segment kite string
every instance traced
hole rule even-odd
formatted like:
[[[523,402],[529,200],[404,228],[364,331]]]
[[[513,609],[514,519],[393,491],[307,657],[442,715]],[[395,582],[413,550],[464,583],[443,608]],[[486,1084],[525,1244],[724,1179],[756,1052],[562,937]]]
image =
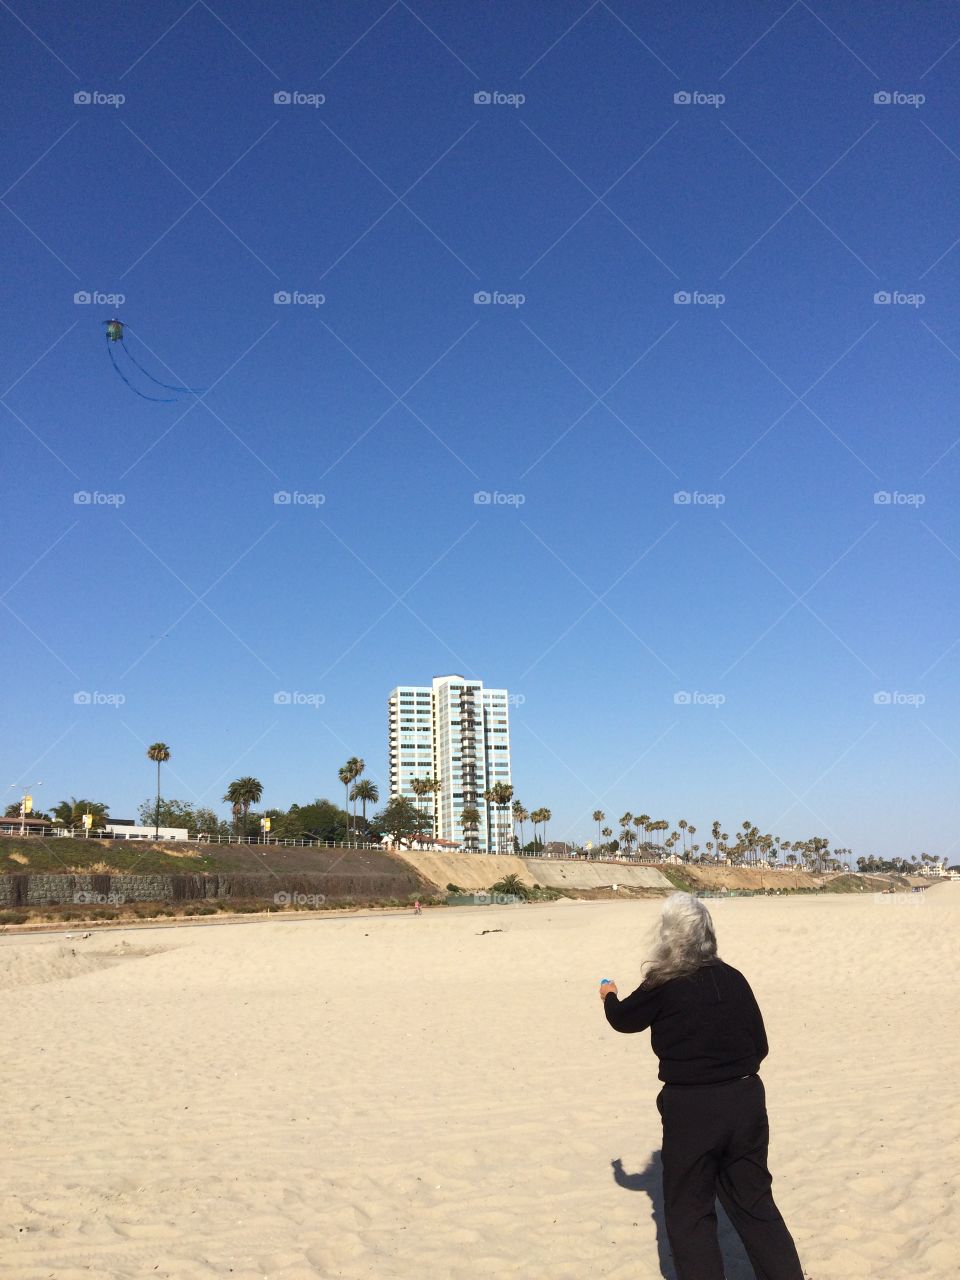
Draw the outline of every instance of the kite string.
[[[149,396],[140,391],[125,375],[116,361],[113,351],[113,343],[108,341],[108,353],[114,368],[117,373],[128,387],[136,394],[142,398],[149,401],[163,403],[175,403],[175,398],[162,398]]]
[[[185,392],[196,395],[203,394],[205,389],[196,389],[188,387],[182,384],[178,385],[167,384],[156,378],[139,363],[127,347],[125,341],[121,339],[120,344],[130,360],[145,376],[157,385],[165,389],[181,392]]]

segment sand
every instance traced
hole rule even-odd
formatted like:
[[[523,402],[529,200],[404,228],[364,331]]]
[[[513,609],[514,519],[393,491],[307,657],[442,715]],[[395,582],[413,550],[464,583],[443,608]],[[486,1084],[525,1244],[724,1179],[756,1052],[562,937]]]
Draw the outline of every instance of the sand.
[[[0,1011],[4,1028],[2,1124],[7,1156],[0,1178],[0,1274],[20,1280],[155,1277],[165,1280],[511,1276],[648,1280],[672,1275],[659,1212],[657,1081],[648,1035],[618,1036],[607,1028],[594,990],[601,975],[632,988],[656,901],[431,910],[414,915],[279,921],[93,934],[90,938],[0,938]],[[771,1118],[774,1190],[812,1280],[936,1280],[956,1274],[958,1237],[957,944],[960,885],[949,883],[914,896],[710,901],[724,958],[747,973],[764,1011],[772,1053],[762,1068]],[[750,1269],[728,1227],[723,1233],[728,1280],[749,1280]]]

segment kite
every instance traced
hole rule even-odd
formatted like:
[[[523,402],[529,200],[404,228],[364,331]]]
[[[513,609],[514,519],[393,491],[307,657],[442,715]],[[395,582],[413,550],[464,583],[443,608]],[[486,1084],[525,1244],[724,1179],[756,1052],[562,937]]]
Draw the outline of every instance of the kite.
[[[178,396],[164,397],[149,395],[142,391],[129,379],[121,368],[114,353],[114,349],[117,344],[137,370],[158,387],[181,394],[202,395],[204,390],[191,388],[181,384],[168,384],[158,379],[140,364],[128,349],[124,340],[124,323],[114,318],[104,322],[110,360],[115,370],[125,384],[136,394],[145,400],[161,403],[175,403]]]

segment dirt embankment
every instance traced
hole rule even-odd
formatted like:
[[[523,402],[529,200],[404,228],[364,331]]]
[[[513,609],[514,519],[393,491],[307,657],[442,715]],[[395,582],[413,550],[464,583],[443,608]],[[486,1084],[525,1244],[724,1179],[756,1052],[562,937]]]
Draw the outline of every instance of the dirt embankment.
[[[414,852],[401,851],[400,856],[443,892],[449,883],[468,890],[486,889],[506,875],[516,874],[524,884],[612,898],[633,891],[673,892],[676,888],[691,891],[784,891],[877,892],[892,888],[902,891],[933,882],[927,878],[892,875],[864,876],[833,872],[820,874],[803,871],[774,871],[752,867],[707,867],[690,864],[640,865],[612,862],[529,858],[497,855]]]

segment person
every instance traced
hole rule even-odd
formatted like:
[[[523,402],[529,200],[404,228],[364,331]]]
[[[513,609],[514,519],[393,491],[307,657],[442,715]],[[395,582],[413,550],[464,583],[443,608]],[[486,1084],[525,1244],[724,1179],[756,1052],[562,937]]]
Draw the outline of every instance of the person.
[[[421,903],[420,903],[419,899],[416,899],[414,905],[414,910],[416,915],[421,915],[422,913]]]
[[[767,1166],[769,1131],[763,1083],[757,1072],[769,1049],[761,1012],[745,976],[718,958],[715,930],[708,910],[696,897],[676,892],[665,901],[653,954],[642,983],[622,1001],[615,982],[603,979],[599,992],[607,1022],[617,1032],[636,1033],[651,1027],[651,1045],[660,1062],[659,1079],[664,1083],[656,1101],[663,1127],[662,1162],[665,1225],[678,1280],[725,1280],[717,1233],[716,1198],[720,1201],[743,1243],[758,1280],[805,1280],[795,1245],[772,1196],[772,1179]]]

